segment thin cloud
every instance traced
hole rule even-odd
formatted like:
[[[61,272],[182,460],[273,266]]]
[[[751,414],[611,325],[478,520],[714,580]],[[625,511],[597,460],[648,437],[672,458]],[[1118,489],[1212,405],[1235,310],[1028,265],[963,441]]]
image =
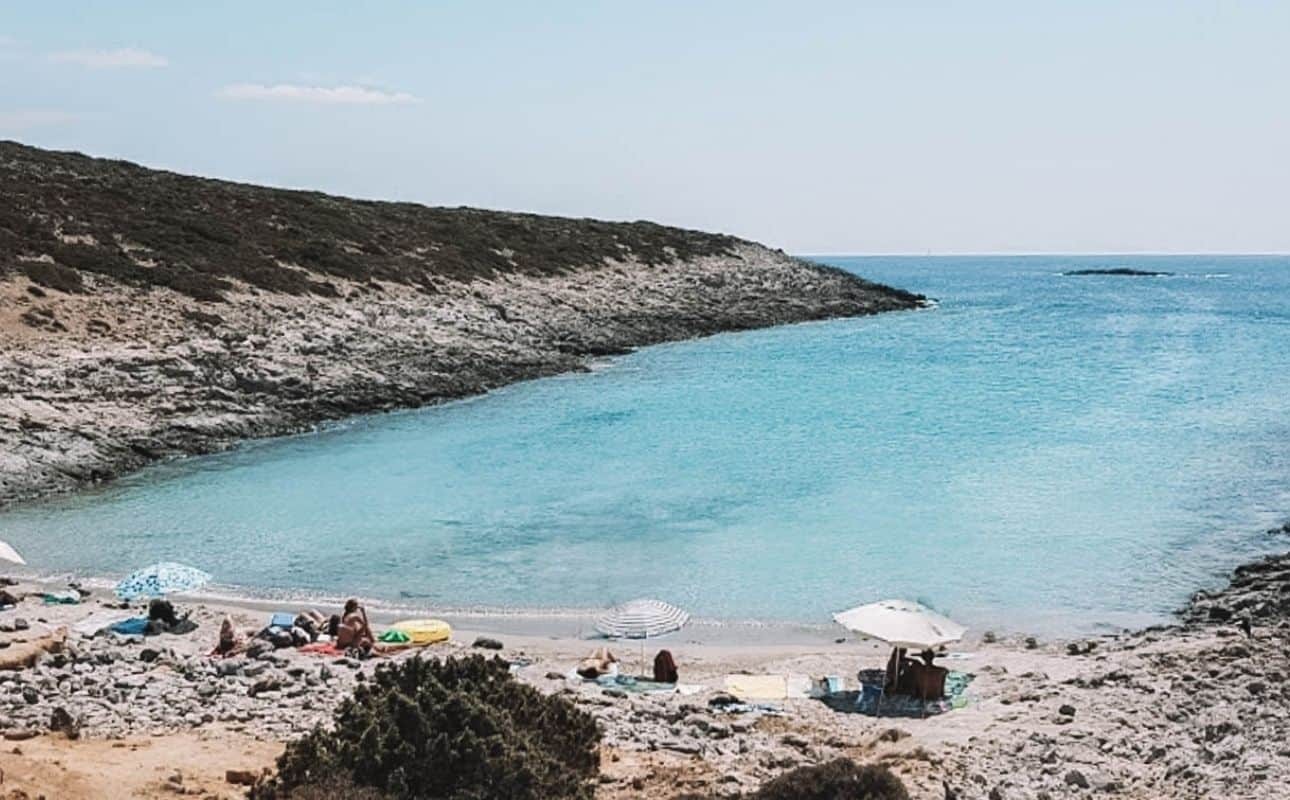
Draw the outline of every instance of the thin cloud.
[[[169,63],[167,58],[145,50],[134,48],[122,48],[111,50],[80,50],[55,52],[49,55],[49,60],[55,63],[75,64],[93,69],[136,68],[155,68],[166,67]]]
[[[227,85],[215,93],[217,97],[227,100],[271,101],[329,105],[407,105],[421,102],[420,98],[405,92],[389,92],[357,86],[344,86],[328,87],[285,84],[268,85],[248,83]]]
[[[29,110],[0,111],[0,131],[23,131],[35,128],[66,124],[82,120],[84,115],[72,112],[53,110]]]

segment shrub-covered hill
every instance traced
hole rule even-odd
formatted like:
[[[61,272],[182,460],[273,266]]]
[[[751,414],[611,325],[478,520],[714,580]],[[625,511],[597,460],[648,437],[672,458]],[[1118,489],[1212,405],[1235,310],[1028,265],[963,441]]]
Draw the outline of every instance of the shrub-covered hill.
[[[174,174],[125,162],[43,150],[11,142],[0,142],[0,184],[5,188],[0,208],[0,259],[12,269],[18,256],[51,255],[55,264],[142,285],[162,285],[202,300],[218,300],[234,279],[262,289],[295,294],[306,292],[335,295],[331,277],[361,282],[381,280],[436,290],[436,278],[463,280],[511,272],[542,276],[630,257],[648,265],[732,252],[733,237],[667,227],[648,222],[615,223],[463,208],[433,208],[415,204],[356,200],[310,192],[269,188]],[[25,265],[37,280],[59,281],[61,270]],[[77,278],[67,273],[55,288],[78,288]]]
[[[124,163],[0,142],[0,504],[111,478],[157,459],[216,450],[246,438],[294,432],[345,415],[422,405],[483,392],[509,383],[584,368],[588,359],[657,343],[736,330],[918,307],[923,298],[736,238],[639,222],[617,223],[355,200],[178,175]]]

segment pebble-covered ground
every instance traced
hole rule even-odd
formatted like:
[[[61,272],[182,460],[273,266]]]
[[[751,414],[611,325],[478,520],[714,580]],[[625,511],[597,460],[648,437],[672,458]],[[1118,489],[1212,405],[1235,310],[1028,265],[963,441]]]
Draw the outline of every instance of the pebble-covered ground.
[[[1290,794],[1290,555],[1238,569],[1230,589],[1197,595],[1176,626],[1090,640],[1045,643],[1021,638],[982,643],[955,667],[974,673],[968,707],[929,717],[874,718],[809,699],[778,701],[779,714],[722,710],[722,676],[731,672],[838,674],[854,667],[854,653],[827,648],[752,655],[733,646],[683,658],[684,679],[695,687],[693,694],[639,695],[565,679],[572,660],[587,642],[526,640],[522,646],[465,639],[391,658],[432,657],[469,652],[496,653],[512,662],[516,676],[549,692],[560,692],[596,716],[604,729],[601,797],[671,796],[685,792],[732,797],[791,767],[843,756],[889,764],[904,777],[915,797],[998,798],[1093,797],[1266,798]],[[77,635],[63,627],[112,603],[91,597],[79,606],[43,606],[34,595],[0,616],[0,663],[13,667],[36,644],[65,640],[24,667],[0,671],[0,735],[13,743],[37,736],[121,739],[203,731],[282,743],[329,719],[337,703],[387,658],[358,661],[262,647],[245,656],[218,660],[206,656],[225,609],[198,605],[192,634],[139,637]],[[248,627],[260,616],[232,611]]]

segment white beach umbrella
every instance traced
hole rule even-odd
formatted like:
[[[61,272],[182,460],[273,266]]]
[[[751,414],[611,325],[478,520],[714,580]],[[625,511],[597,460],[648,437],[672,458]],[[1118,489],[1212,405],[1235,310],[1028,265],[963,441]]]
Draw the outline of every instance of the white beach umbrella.
[[[0,541],[0,560],[6,560],[23,566],[27,563],[17,551],[10,545],[4,541]]]
[[[897,648],[918,649],[929,649],[960,640],[966,631],[965,627],[918,603],[904,600],[885,600],[860,606],[834,615],[833,619],[847,629],[867,637],[883,641]]]
[[[596,629],[606,636],[615,638],[638,639],[652,638],[676,631],[683,627],[689,620],[689,613],[677,607],[659,600],[642,598],[626,602],[610,609],[599,617],[595,623]]]

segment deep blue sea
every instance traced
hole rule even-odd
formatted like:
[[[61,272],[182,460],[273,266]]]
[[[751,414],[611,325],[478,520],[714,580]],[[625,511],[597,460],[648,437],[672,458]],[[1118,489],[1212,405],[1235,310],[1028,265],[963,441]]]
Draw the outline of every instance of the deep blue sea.
[[[228,453],[161,465],[96,491],[0,513],[0,531],[40,570],[109,575],[164,558],[189,562],[240,588],[349,594],[445,606],[594,608],[641,594],[664,598],[705,617],[826,622],[830,611],[890,596],[920,599],[978,628],[1063,633],[1160,621],[1197,587],[1219,583],[1228,569],[1258,553],[1290,547],[1264,530],[1290,517],[1290,257],[822,257],[818,259],[940,300],[935,309],[740,333],[651,348],[601,363],[593,372],[523,383],[468,402],[355,420],[310,435],[253,443]],[[1065,269],[1121,266],[1171,271],[1173,277],[1065,277]]]

